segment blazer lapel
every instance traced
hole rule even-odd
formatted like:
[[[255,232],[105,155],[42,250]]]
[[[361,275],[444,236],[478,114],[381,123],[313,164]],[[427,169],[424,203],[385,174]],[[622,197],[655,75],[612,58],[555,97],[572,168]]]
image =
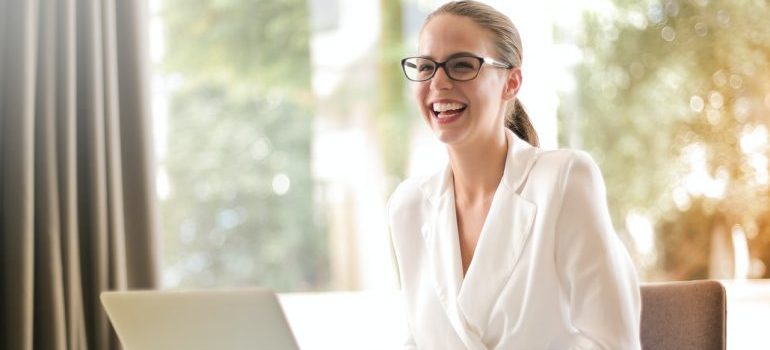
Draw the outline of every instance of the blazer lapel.
[[[476,247],[473,258],[458,294],[459,309],[471,328],[482,330],[487,323],[492,309],[496,303],[504,286],[508,281],[526,245],[531,233],[536,213],[536,205],[519,194],[528,174],[536,159],[537,149],[514,136],[512,132],[507,131],[509,147],[503,177],[496,191]]]
[[[478,335],[469,332],[466,326],[467,322],[458,308],[457,298],[463,278],[456,217],[452,175],[451,170],[448,166],[444,172],[424,183],[422,189],[432,206],[430,215],[425,222],[421,230],[425,244],[435,291],[450,323],[458,336],[468,349],[486,350]]]
[[[507,129],[508,151],[503,177],[495,194],[469,269],[463,281],[452,174],[449,164],[442,173],[429,178],[420,187],[432,207],[421,229],[435,289],[449,321],[459,337],[468,349],[487,349],[482,341],[483,329],[504,285],[509,278],[529,237],[534,219],[536,207],[533,203],[519,196],[518,192],[534,162],[537,149],[519,139]]]
[[[470,326],[480,330],[487,324],[493,307],[496,303],[504,286],[508,281],[523,251],[531,232],[537,206],[514,193],[499,189],[496,193],[474,253],[473,259],[458,294],[458,307]]]

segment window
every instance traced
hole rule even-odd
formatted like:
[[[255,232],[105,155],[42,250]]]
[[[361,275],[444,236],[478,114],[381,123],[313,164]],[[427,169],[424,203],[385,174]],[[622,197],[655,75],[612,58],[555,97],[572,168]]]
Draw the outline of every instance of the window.
[[[305,1],[165,1],[155,3],[155,26],[162,41],[155,70],[156,114],[162,121],[159,175],[164,252],[164,284],[169,287],[187,287],[267,285],[279,290],[321,290],[330,288],[329,252],[324,207],[318,203],[323,199],[322,186],[313,179],[311,156],[315,120],[311,84],[310,31]]]
[[[425,14],[442,1],[262,0],[209,1],[153,0],[154,112],[157,118],[160,198],[165,263],[164,284],[168,287],[268,285],[281,291],[384,289],[395,287],[383,210],[388,194],[405,175],[429,171],[445,157],[417,115],[398,65],[399,58],[415,52],[416,37]],[[489,1],[512,17],[522,34],[525,50],[523,99],[546,148],[563,146],[587,149],[598,162],[604,173],[614,225],[631,253],[644,280],[770,276],[770,238],[768,210],[768,118],[770,107],[769,63],[770,35],[763,24],[769,9],[751,2],[730,4],[705,1],[595,2],[591,4],[563,1],[557,9],[541,4],[518,5]]]

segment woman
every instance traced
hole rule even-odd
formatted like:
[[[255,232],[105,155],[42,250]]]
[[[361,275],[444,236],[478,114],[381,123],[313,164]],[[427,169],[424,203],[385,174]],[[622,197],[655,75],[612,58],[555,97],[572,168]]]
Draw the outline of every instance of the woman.
[[[423,118],[438,139],[445,144],[450,160],[445,169],[429,177],[407,179],[393,192],[388,207],[393,244],[407,306],[410,335],[408,349],[639,349],[640,299],[636,274],[628,255],[615,234],[608,213],[603,180],[597,166],[586,153],[568,150],[542,151],[537,148],[537,135],[516,96],[522,83],[520,38],[510,19],[486,5],[471,0],[445,4],[427,17],[419,38],[419,56],[401,61]]]

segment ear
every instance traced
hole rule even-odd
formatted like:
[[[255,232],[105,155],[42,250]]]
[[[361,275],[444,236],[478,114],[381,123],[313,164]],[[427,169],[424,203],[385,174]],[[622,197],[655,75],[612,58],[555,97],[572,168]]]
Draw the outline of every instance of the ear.
[[[502,97],[506,101],[515,99],[521,86],[522,80],[521,68],[516,67],[509,70],[506,79],[506,84],[504,88]]]

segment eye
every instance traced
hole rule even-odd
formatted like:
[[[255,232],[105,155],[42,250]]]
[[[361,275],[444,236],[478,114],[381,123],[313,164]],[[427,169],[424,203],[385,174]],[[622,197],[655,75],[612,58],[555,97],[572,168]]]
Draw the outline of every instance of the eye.
[[[450,69],[459,72],[471,72],[477,70],[478,63],[472,59],[466,58],[457,58],[459,59],[452,60],[449,64]]]
[[[418,66],[418,71],[421,72],[430,72],[434,70],[434,65],[429,63],[425,63],[427,64],[422,64]]]

